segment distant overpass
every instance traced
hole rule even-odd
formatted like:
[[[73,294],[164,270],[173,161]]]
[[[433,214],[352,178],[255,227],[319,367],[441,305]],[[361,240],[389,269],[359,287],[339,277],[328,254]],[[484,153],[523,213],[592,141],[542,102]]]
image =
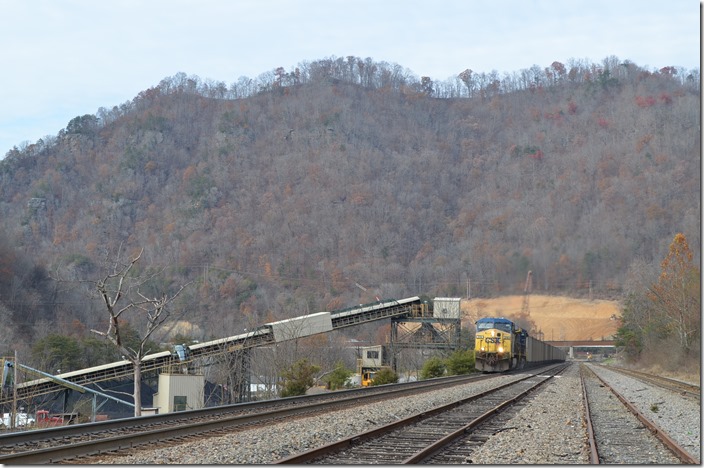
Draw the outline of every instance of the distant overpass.
[[[597,341],[591,340],[573,340],[569,341],[546,341],[547,344],[559,348],[568,349],[568,355],[570,358],[574,358],[574,353],[576,348],[615,348],[616,344],[615,340],[601,340]]]

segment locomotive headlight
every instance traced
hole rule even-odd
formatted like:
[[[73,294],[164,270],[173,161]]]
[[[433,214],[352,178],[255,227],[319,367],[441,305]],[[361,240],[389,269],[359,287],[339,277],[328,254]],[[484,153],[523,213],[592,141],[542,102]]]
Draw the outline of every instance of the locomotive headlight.
[[[491,334],[492,337],[495,336],[495,331],[493,330],[492,329]]]
[[[485,347],[483,345],[480,349],[481,351],[485,351]]]
[[[502,346],[499,346],[498,348],[498,352],[500,353],[504,353],[502,352],[504,351]]]

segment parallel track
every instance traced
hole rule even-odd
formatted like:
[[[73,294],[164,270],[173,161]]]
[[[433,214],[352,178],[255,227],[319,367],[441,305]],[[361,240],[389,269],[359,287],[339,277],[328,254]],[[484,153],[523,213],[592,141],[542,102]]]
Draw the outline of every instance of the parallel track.
[[[197,435],[235,430],[242,427],[270,423],[276,420],[347,407],[379,400],[452,386],[496,377],[492,375],[474,375],[445,378],[388,386],[366,388],[305,397],[297,397],[166,414],[39,430],[11,433],[0,436],[0,464],[23,464],[52,463],[115,451]]]
[[[699,402],[701,398],[701,388],[700,386],[677,380],[666,377],[614,366],[601,366],[614,371],[627,375],[642,381],[665,389],[673,391]]]
[[[589,441],[592,452],[591,463],[618,464],[626,463],[641,464],[700,464],[690,454],[644,415],[630,402],[587,366],[581,365],[581,372],[585,394],[586,408],[588,408],[589,425],[593,427],[593,436]],[[647,437],[646,429],[652,433],[652,437]]]
[[[500,421],[495,419],[528,394],[566,368],[566,363],[544,369],[542,374],[532,374],[513,382],[479,394],[342,440],[316,449],[279,460],[277,464],[382,464],[457,463],[459,459],[466,460],[474,447],[481,444],[492,434],[502,427],[508,415]]]

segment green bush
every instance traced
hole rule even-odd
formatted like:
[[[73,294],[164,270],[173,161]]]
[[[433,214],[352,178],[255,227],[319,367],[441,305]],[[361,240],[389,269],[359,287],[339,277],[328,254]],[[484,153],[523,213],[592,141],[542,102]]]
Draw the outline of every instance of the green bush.
[[[344,387],[349,377],[353,375],[353,371],[346,368],[342,362],[338,362],[334,370],[323,379],[326,383],[328,388],[331,390],[336,390]]]
[[[447,359],[446,364],[447,370],[449,375],[463,375],[471,373],[475,367],[475,359],[473,350],[465,350],[463,351],[456,351]]]
[[[389,368],[383,368],[377,372],[372,382],[372,386],[388,384],[393,383],[397,383],[399,378],[397,374],[393,370]]]
[[[432,357],[425,362],[421,370],[420,374],[421,380],[423,380],[440,377],[445,374],[446,367],[444,361],[437,357]]]
[[[308,389],[312,387],[314,383],[314,375],[320,371],[320,367],[309,363],[307,359],[302,359],[293,364],[290,368],[283,371],[281,376],[284,380],[284,385],[281,394],[282,397],[304,395]]]

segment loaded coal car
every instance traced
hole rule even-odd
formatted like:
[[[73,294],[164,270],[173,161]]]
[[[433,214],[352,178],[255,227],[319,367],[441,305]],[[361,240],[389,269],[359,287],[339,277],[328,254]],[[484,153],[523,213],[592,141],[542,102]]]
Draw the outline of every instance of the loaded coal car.
[[[519,327],[512,321],[502,317],[481,318],[476,322],[475,351],[475,368],[480,371],[487,372],[500,372],[515,369],[522,369],[528,364],[556,362],[564,361],[566,357],[566,352],[529,336],[527,332]]]

